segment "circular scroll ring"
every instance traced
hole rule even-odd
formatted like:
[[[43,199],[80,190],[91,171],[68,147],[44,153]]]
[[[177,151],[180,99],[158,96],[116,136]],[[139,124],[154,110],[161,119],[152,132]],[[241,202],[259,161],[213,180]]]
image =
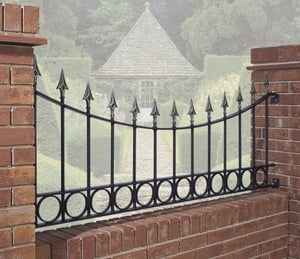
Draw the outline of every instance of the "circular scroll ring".
[[[79,218],[83,216],[87,210],[87,197],[84,193],[80,192],[70,192],[65,201],[65,211],[67,215],[68,216],[73,219],[75,219]],[[78,194],[82,196],[84,199],[84,204],[82,212],[81,212],[77,215],[76,216],[72,216],[71,214],[68,210],[68,205],[67,207],[68,202],[73,195],[78,195]]]
[[[54,195],[50,195],[52,196],[45,196],[40,199],[37,204],[37,215],[38,219],[39,219],[44,223],[52,223],[56,222],[59,217],[61,216],[62,208],[62,203],[60,199],[56,196]],[[49,220],[45,220],[40,214],[40,207],[43,202],[49,198],[53,198],[57,201],[58,205],[58,211],[55,217],[52,218],[54,219]]]

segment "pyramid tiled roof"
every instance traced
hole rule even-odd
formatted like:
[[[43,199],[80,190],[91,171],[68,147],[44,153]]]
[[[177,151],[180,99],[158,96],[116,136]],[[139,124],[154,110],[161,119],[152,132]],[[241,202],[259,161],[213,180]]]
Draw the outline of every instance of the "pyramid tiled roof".
[[[110,78],[114,77],[118,78],[139,77],[137,78],[154,77],[158,78],[165,77],[184,77],[182,78],[192,77],[199,78],[202,74],[188,62],[178,49],[149,9],[149,5],[146,4],[145,10],[135,24],[112,54],[105,64],[98,70],[97,77]]]

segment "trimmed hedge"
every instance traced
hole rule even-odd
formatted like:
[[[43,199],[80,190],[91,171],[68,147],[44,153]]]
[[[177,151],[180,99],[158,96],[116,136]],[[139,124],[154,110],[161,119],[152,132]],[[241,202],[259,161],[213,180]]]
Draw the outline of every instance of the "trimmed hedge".
[[[206,131],[201,130],[201,132],[194,132],[194,150],[195,154],[194,163],[195,172],[207,172],[207,142],[208,140]],[[191,136],[190,132],[187,131],[178,133],[178,150],[179,170],[183,173],[189,173],[191,166],[191,151],[190,140]],[[213,158],[217,157],[218,147],[221,131],[219,130],[213,130],[211,138],[211,153],[212,151],[211,157]],[[217,160],[211,159],[211,166],[212,168],[217,164]]]
[[[90,58],[70,57],[42,57],[37,59],[40,67],[50,75],[53,80],[58,80],[60,73],[60,72],[63,67],[66,77],[74,79],[80,79],[86,81],[91,77],[91,70],[92,62]]]
[[[237,56],[221,55],[223,56],[215,55],[206,55],[204,59],[204,73],[206,77],[207,80],[210,81],[215,80],[222,76],[229,74],[234,73],[240,74],[244,63],[250,63],[249,59],[251,58],[248,56]]]
[[[101,127],[97,125],[98,126],[92,127],[91,142],[91,169],[95,177],[99,177],[110,173],[110,152],[111,148],[110,127],[109,125],[101,125]],[[84,140],[82,136],[85,136],[86,132],[81,127],[77,127],[68,133],[68,140],[67,159],[69,164],[82,170],[86,170],[86,155],[82,155],[82,153],[86,154],[86,140]],[[122,156],[122,138],[120,134],[116,130],[115,139],[115,148],[114,146],[115,154],[115,170],[120,171]]]

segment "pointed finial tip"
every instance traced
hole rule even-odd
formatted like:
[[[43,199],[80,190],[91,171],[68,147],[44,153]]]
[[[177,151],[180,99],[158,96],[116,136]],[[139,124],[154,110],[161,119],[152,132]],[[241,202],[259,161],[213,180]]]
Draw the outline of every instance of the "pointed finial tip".
[[[150,8],[150,2],[146,1],[145,4],[145,10],[149,10]]]
[[[137,99],[135,96],[134,102],[132,108],[130,112],[134,114],[140,113],[140,112],[138,104]]]
[[[170,116],[174,117],[179,116],[179,114],[176,106],[176,102],[174,99],[172,109],[170,115]]]
[[[86,89],[83,97],[83,100],[87,101],[91,101],[95,99],[94,98],[91,90],[89,81],[87,81]]]
[[[213,112],[212,104],[211,103],[210,96],[208,95],[207,103],[205,111],[209,113]]]
[[[160,116],[160,115],[157,105],[156,98],[154,98],[153,105],[153,107],[150,115],[153,116]]]
[[[116,100],[115,97],[113,89],[112,88],[110,100],[108,107],[112,110],[110,111],[114,111],[116,107],[117,109],[118,107],[118,105]]]
[[[39,67],[37,61],[36,55],[34,53],[33,58],[33,64],[34,72],[36,76],[41,76],[41,71],[40,73]]]
[[[192,116],[195,115],[196,115],[196,113],[193,102],[193,99],[191,99],[190,102],[190,106],[188,111],[188,115]]]
[[[68,90],[68,88],[65,77],[64,72],[63,68],[62,70],[61,68],[61,72],[59,81],[56,89],[60,89],[58,90],[63,91]]]
[[[226,93],[224,90],[223,96],[223,100],[221,106],[223,109],[227,109],[225,108],[229,107],[227,99]]]
[[[244,101],[243,98],[241,90],[241,88],[239,85],[238,94],[238,95],[236,99],[237,102],[240,103]]]

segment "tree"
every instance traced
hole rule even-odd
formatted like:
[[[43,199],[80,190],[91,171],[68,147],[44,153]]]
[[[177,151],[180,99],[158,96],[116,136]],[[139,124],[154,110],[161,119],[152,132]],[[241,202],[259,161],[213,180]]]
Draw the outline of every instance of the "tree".
[[[120,42],[133,25],[138,16],[139,13],[133,0],[102,0],[95,10],[91,10],[88,15],[87,21],[90,25],[83,34],[80,35],[80,43],[89,54],[94,57],[94,65],[99,66]]]
[[[284,0],[231,0],[217,1],[205,0],[199,6],[199,1],[192,1],[196,8],[192,16],[188,17],[182,25],[182,35],[187,45],[190,50],[189,55],[197,57],[200,62],[206,53],[222,54],[242,54],[252,47],[257,46],[279,44],[293,42],[299,39],[299,27],[297,27],[297,17],[299,14],[300,2],[296,0],[289,1],[289,4]]]

